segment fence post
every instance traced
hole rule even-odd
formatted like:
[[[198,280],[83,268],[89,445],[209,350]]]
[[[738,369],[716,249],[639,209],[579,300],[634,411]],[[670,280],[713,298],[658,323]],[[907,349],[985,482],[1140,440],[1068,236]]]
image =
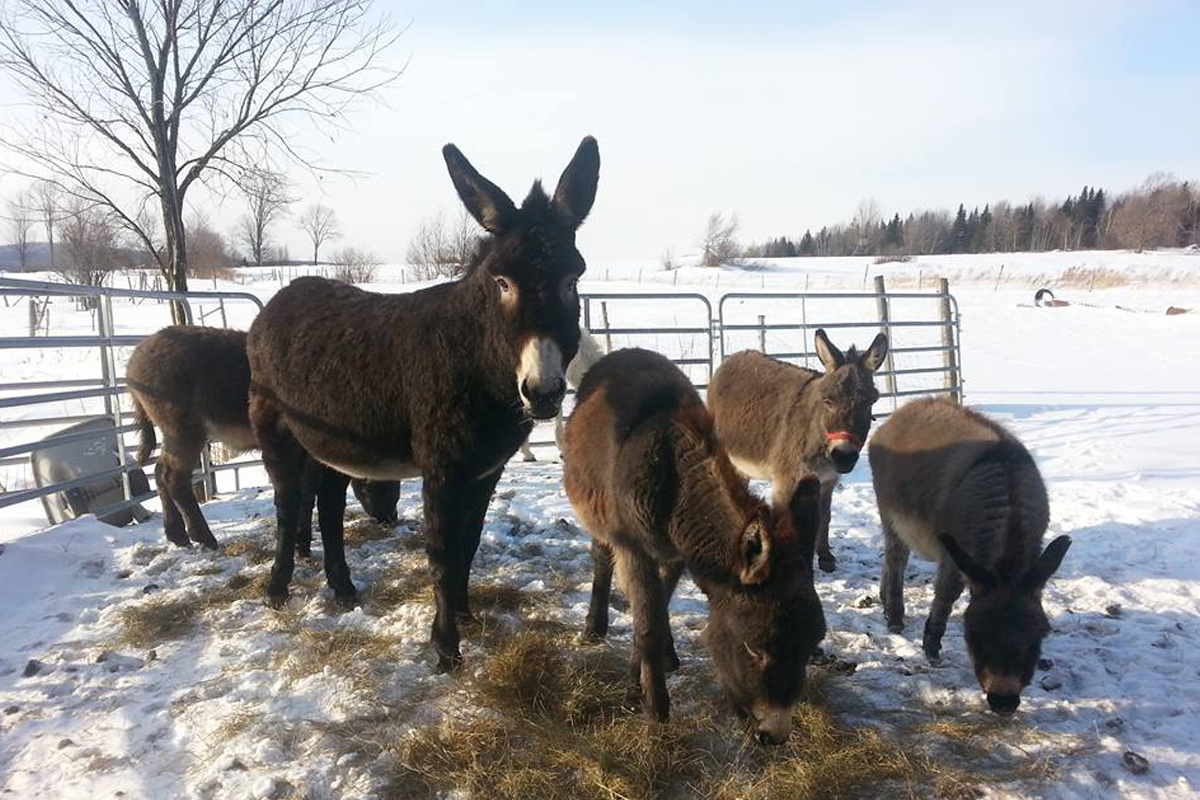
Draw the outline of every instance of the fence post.
[[[886,292],[884,275],[875,275],[874,280],[878,319],[882,332],[887,336],[889,345],[885,362],[887,391],[893,397],[893,407],[895,407],[895,394],[897,390],[892,353],[894,345],[890,324],[890,314],[889,303]]]
[[[601,301],[602,320],[605,330],[605,335],[606,345],[605,352],[613,352],[611,336],[608,330],[610,326],[607,305],[607,301]]]
[[[758,315],[759,337],[759,351],[765,354],[767,352],[766,347],[766,338],[765,315]]]
[[[124,439],[124,433],[120,430],[123,426],[123,417],[118,389],[114,348],[108,338],[114,335],[113,314],[111,296],[106,294],[97,298],[97,317],[100,336],[105,339],[100,348],[102,380],[107,392],[104,398],[105,412],[114,425],[119,463],[123,467],[127,466],[127,455]],[[123,496],[126,501],[133,498],[128,471],[123,471],[120,476]]]
[[[939,288],[941,311],[941,340],[943,348],[944,387],[950,390],[951,399],[956,403],[961,403],[961,387],[959,382],[958,357],[954,327],[955,323],[949,289],[948,279],[940,277]]]

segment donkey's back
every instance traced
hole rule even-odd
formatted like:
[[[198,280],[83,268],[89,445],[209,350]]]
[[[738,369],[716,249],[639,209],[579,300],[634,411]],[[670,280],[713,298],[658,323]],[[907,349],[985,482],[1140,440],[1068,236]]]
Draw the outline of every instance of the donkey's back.
[[[937,562],[944,552],[937,536],[951,532],[963,548],[990,566],[1001,558],[1006,548],[1023,551],[1013,557],[1035,559],[1048,523],[1048,502],[1042,478],[1025,446],[1000,425],[978,413],[944,399],[922,399],[901,407],[876,433],[871,442],[869,455],[880,513],[916,552]],[[1029,542],[1009,542],[1017,535]]]

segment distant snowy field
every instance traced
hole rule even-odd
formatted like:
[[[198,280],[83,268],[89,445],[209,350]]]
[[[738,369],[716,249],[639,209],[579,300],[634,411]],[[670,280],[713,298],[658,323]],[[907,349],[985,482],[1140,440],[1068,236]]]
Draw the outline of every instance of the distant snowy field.
[[[1051,784],[1016,781],[984,787],[987,796],[1189,798],[1200,792],[1200,384],[1196,371],[1200,313],[1167,317],[1167,305],[1200,310],[1200,253],[1067,253],[940,257],[874,267],[867,258],[769,261],[761,272],[685,268],[663,273],[653,264],[592,264],[583,291],[699,291],[713,298],[727,290],[857,289],[875,273],[906,289],[937,275],[948,277],[961,308],[966,401],[1010,425],[1031,448],[1048,482],[1052,512],[1050,537],[1067,532],[1075,541],[1044,598],[1054,629],[1043,648],[1048,668],[1038,672],[1014,721],[987,715],[961,639],[961,609],[952,617],[940,666],[925,664],[918,634],[931,599],[931,565],[913,559],[906,594],[910,620],[904,635],[889,635],[877,603],[881,538],[866,459],[843,482],[834,502],[833,543],[840,570],[817,578],[830,630],[824,649],[858,669],[830,679],[830,694],[856,698],[863,717],[890,720],[899,710],[932,720],[944,715],[982,725],[1000,747],[1057,760],[1061,776]],[[384,710],[406,727],[463,714],[457,677],[434,675],[427,640],[432,611],[425,597],[387,591],[401,575],[422,576],[423,556],[412,547],[421,519],[419,484],[410,480],[401,494],[401,528],[385,536],[355,519],[348,558],[364,604],[350,614],[332,612],[318,567],[300,567],[287,611],[271,613],[257,599],[273,512],[269,487],[227,494],[204,507],[218,540],[237,545],[219,554],[166,548],[159,517],[132,529],[114,529],[87,518],[46,529],[36,502],[0,513],[0,795],[33,800],[201,798],[374,798],[390,765],[383,756],[358,751],[328,729]],[[538,464],[510,463],[490,508],[472,582],[549,593],[554,602],[530,612],[495,610],[496,624],[518,626],[531,614],[582,626],[590,575],[588,545],[561,490],[561,469],[544,450]],[[686,675],[712,679],[698,636],[704,619],[703,596],[685,579],[671,609]],[[39,353],[3,352],[4,382],[82,375],[95,359],[76,352]],[[150,644],[128,637],[139,608],[173,602],[203,605],[204,612]],[[387,656],[362,667],[348,652],[344,666],[311,665],[306,652],[357,636],[387,642]],[[131,330],[153,330],[164,310],[150,304],[117,312]],[[51,334],[88,330],[88,315],[55,306]],[[488,658],[485,636],[468,630],[463,646],[469,672]],[[1079,306],[1032,308],[1032,287],[1044,284]],[[1072,267],[1121,273],[1125,285],[1104,281],[1060,280]],[[24,305],[0,311],[0,332],[24,335]],[[627,653],[631,619],[615,611],[611,646]],[[241,288],[267,299],[279,284],[259,273]],[[380,290],[407,291],[397,268],[382,269]],[[1150,771],[1136,776],[1122,764],[1126,750],[1146,757]],[[0,443],[11,444],[50,432],[0,430]],[[251,311],[228,307],[232,322],[246,325]],[[12,471],[3,477],[15,489],[23,478]]]

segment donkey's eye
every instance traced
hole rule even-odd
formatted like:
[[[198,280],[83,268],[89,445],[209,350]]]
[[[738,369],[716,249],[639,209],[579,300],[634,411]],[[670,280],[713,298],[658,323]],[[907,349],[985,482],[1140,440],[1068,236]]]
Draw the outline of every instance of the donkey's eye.
[[[512,291],[512,286],[509,280],[505,277],[497,276],[494,279],[498,287],[501,289],[502,293],[506,294]]]
[[[835,410],[836,406],[835,402],[831,398],[827,398],[823,400],[823,402],[825,408],[830,411]]]

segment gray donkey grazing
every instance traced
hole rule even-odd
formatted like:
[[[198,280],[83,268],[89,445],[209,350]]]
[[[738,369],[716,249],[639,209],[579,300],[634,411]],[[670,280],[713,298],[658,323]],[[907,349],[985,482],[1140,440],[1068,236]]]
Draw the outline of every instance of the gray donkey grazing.
[[[1021,689],[1030,683],[1049,624],[1041,604],[1041,590],[1060,564],[1072,540],[1061,535],[1042,550],[1042,542],[1049,520],[1048,500],[1042,478],[1028,451],[1014,436],[994,421],[945,399],[921,399],[901,407],[873,436],[869,456],[885,540],[881,595],[889,631],[900,632],[904,625],[903,578],[910,550],[938,563],[934,598],[924,631],[923,648],[930,661],[938,658],[948,616],[964,587],[964,575],[972,591],[964,617],[964,634],[976,674],[992,711],[1008,716],[1019,707]]]
[[[887,336],[879,334],[862,354],[852,347],[844,354],[830,342],[823,329],[815,332],[815,350],[826,372],[822,373],[780,361],[756,351],[742,351],[726,359],[714,374],[707,398],[716,423],[717,433],[736,467],[750,477],[771,480],[775,505],[785,504],[801,478],[815,473],[821,481],[821,520],[817,543],[818,562],[822,570],[831,571],[837,566],[829,545],[832,494],[842,474],[852,471],[872,423],[871,407],[879,396],[872,379],[888,352]]]
[[[624,349],[605,356],[587,373],[565,433],[564,488],[579,518],[592,536],[594,578],[588,631],[602,636],[607,627],[608,595],[614,561],[634,619],[633,683],[640,686],[645,714],[655,720],[665,720],[670,709],[664,673],[678,664],[671,647],[668,602],[684,566],[708,598],[709,618],[703,635],[721,683],[740,714],[753,717],[760,743],[779,743],[790,735],[792,708],[804,684],[806,665],[825,632],[824,615],[813,584],[812,557],[818,519],[819,483],[813,476],[798,481],[787,504],[772,509],[750,491],[745,479],[737,474],[713,432],[712,418],[685,374],[665,357],[643,349]]]

